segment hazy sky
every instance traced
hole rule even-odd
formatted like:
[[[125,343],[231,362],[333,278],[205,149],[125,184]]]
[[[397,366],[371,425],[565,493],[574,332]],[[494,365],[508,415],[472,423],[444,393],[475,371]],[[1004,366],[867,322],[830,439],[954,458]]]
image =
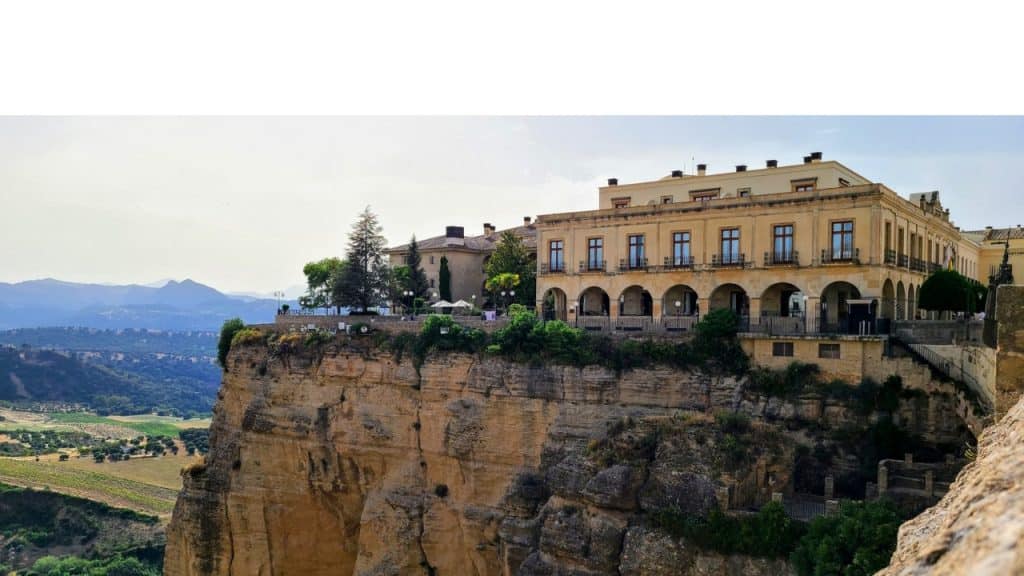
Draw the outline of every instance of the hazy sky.
[[[390,243],[442,234],[445,225],[462,225],[474,235],[486,220],[501,228],[520,224],[523,216],[597,207],[597,186],[612,176],[624,183],[660,178],[676,168],[692,171],[694,162],[709,164],[709,172],[729,171],[738,163],[757,167],[770,157],[784,164],[799,163],[804,154],[815,150],[902,194],[938,189],[956,224],[968,229],[1024,224],[1024,118],[671,117],[467,118],[0,118],[0,282],[50,277],[83,282],[144,283],[166,278],[192,278],[222,290],[267,292],[302,283],[303,262],[342,253],[354,215],[368,204],[378,213]]]

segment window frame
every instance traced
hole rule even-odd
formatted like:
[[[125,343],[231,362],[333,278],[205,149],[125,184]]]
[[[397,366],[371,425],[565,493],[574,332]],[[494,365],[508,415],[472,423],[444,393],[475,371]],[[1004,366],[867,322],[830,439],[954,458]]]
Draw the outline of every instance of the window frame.
[[[795,248],[795,223],[790,222],[786,223],[772,224],[772,248],[773,262],[780,261],[791,261],[793,257]],[[784,241],[788,238],[789,244],[788,250],[780,252],[777,248],[777,244],[780,239]],[[788,234],[779,235],[778,228],[788,228]]]
[[[687,266],[691,262],[692,254],[692,230],[678,230],[671,232],[671,255],[673,266]]]
[[[793,179],[790,181],[791,185],[791,192],[809,192],[817,190],[817,185],[818,177],[811,177],[809,178],[803,178]]]
[[[836,220],[830,220],[830,242],[829,247],[831,255],[831,260],[852,260],[854,256],[855,240],[854,234],[856,228],[855,223],[855,219],[851,218]],[[836,231],[836,225],[844,225],[849,223],[849,231],[844,230]],[[849,240],[848,252],[843,249],[843,241],[847,236]],[[836,243],[837,234],[839,235],[840,243],[840,249],[837,256]]]
[[[721,264],[734,264],[738,263],[740,259],[741,247],[740,243],[741,237],[741,228],[738,226],[720,228],[719,233],[720,240],[719,245],[719,256]],[[735,250],[726,251],[725,247],[728,240],[735,248]],[[726,232],[735,232],[735,237],[726,238]],[[730,254],[729,258],[726,258],[727,253]]]
[[[793,357],[795,353],[794,341],[772,341],[772,357]]]
[[[602,262],[604,261],[603,246],[603,236],[587,237],[587,253],[586,270],[599,270]],[[594,256],[596,252],[597,257],[595,260]]]
[[[691,201],[704,202],[719,198],[721,194],[721,187],[716,188],[709,188],[689,191]]]
[[[645,253],[645,234],[641,233],[627,234],[627,264],[629,269],[643,268],[643,260],[646,258]]]
[[[631,203],[631,197],[615,197],[610,199],[613,209],[622,209],[630,207]]]
[[[841,359],[841,343],[818,343],[818,359],[827,359],[836,360]]]
[[[565,258],[564,239],[558,238],[560,239],[552,239],[548,241],[549,246],[548,263],[549,271],[564,271]],[[554,256],[557,252],[557,267],[556,265]],[[559,244],[557,251],[555,247],[555,243]]]

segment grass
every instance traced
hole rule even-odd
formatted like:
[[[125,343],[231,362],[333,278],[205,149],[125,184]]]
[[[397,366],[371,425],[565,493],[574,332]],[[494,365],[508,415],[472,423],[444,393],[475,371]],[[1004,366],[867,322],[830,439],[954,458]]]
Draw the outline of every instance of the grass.
[[[122,427],[149,436],[161,435],[175,437],[180,429],[208,426],[210,420],[182,420],[178,418],[149,415],[105,417],[83,412],[71,412],[67,413],[52,413],[48,415],[52,421],[61,424],[99,424]]]
[[[127,471],[117,469],[122,465],[129,465],[133,462],[96,465],[96,471],[71,465],[67,462],[39,461],[8,458],[0,458],[0,482],[39,489],[48,489],[58,492],[100,501],[116,507],[122,507],[158,516],[167,521],[173,508],[179,489],[141,482],[117,475]],[[180,465],[187,461],[183,458],[173,458]],[[107,466],[102,472],[97,469]]]
[[[97,463],[90,457],[72,458],[60,465],[91,473],[113,476],[128,480],[161,487],[176,491],[180,491],[182,484],[180,470],[198,458],[194,457],[166,455],[161,457],[133,458],[128,461]]]

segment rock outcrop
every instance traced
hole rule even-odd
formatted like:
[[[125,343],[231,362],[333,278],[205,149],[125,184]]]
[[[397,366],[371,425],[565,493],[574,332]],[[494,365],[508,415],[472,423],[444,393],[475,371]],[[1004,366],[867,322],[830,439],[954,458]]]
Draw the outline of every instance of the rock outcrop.
[[[675,538],[652,522],[653,513],[666,510],[685,515],[702,515],[714,507],[755,508],[770,500],[772,491],[792,491],[795,452],[804,432],[763,421],[790,418],[789,424],[812,422],[818,428],[858,417],[819,398],[787,404],[751,397],[737,378],[666,368],[635,369],[621,373],[598,367],[533,366],[455,353],[431,355],[421,366],[376,348],[338,341],[282,354],[259,342],[232,348],[211,427],[211,449],[205,464],[186,471],[184,487],[168,530],[165,569],[167,576],[304,574],[551,575],[784,575],[792,572],[786,562],[715,554]],[[713,414],[740,410],[756,415],[754,423],[728,432]],[[913,418],[914,402],[907,402],[908,421],[923,422],[942,418]],[[937,395],[936,408],[947,404]]]
[[[1024,400],[1020,400],[997,424],[987,428],[979,442],[976,460],[964,468],[946,496],[936,505],[901,526],[897,546],[889,567],[881,572],[882,576],[963,575],[999,575],[1024,574]]]

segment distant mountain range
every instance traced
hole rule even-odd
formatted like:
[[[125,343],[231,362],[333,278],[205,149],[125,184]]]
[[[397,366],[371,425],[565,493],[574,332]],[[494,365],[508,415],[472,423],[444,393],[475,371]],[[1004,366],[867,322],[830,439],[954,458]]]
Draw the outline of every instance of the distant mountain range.
[[[188,279],[181,281],[169,281],[159,286],[82,284],[49,279],[0,284],[0,329],[58,326],[77,326],[93,328],[140,328],[170,330],[218,330],[225,319],[239,317],[247,323],[272,322],[278,304],[275,299],[227,295],[213,288]]]

